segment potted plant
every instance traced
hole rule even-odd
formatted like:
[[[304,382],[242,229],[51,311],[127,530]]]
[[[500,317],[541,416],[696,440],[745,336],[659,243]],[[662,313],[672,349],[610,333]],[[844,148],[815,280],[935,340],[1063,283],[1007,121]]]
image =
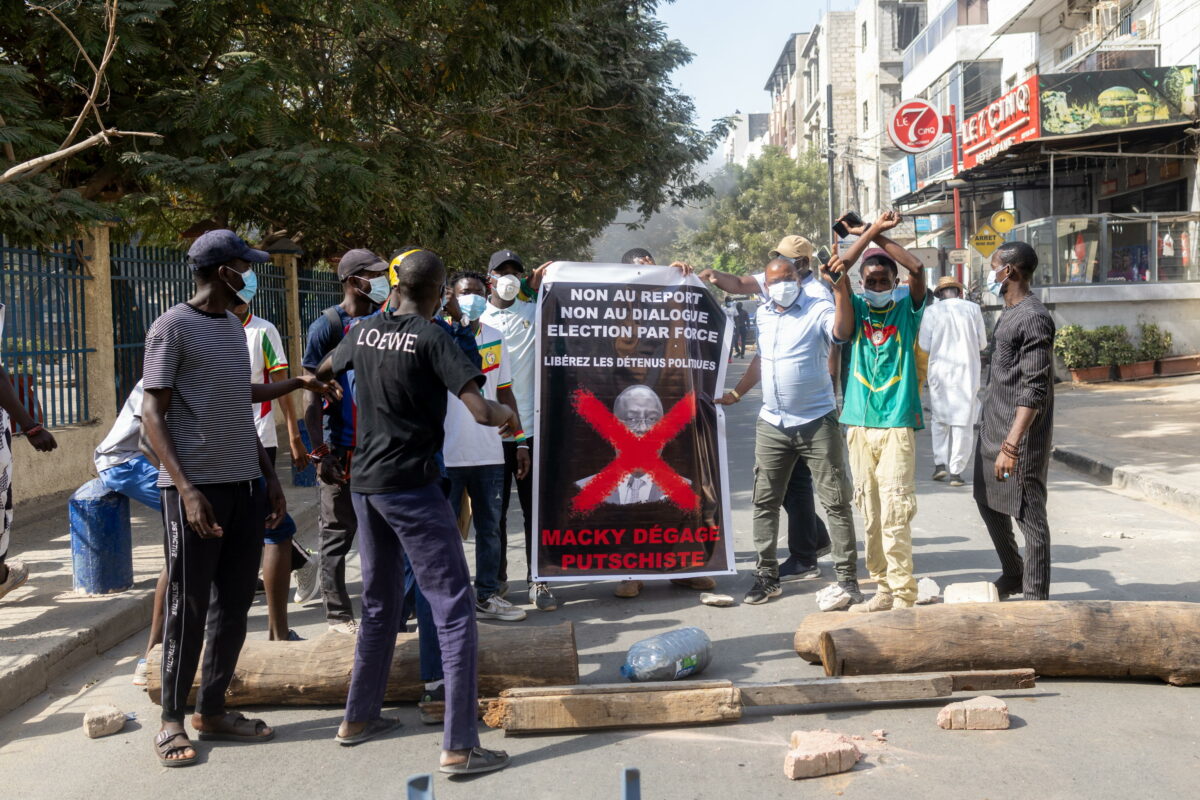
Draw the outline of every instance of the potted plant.
[[[1186,375],[1200,373],[1200,354],[1194,354],[1160,359],[1159,364],[1159,375],[1166,376]]]
[[[1109,365],[1116,369],[1120,380],[1132,380],[1132,373],[1130,368],[1137,359],[1137,351],[1131,341],[1126,327],[1122,325],[1098,327],[1094,332],[1097,339],[1098,352],[1101,363]]]
[[[1070,371],[1074,382],[1097,382],[1111,380],[1111,368],[1106,364],[1101,364],[1093,332],[1086,331],[1079,325],[1066,325],[1057,331],[1054,347],[1055,352]]]
[[[1158,370],[1159,366],[1158,362],[1169,352],[1172,342],[1172,336],[1169,331],[1165,331],[1153,323],[1140,323],[1139,328],[1138,362],[1131,366],[1137,369],[1135,377],[1140,378],[1153,376]]]

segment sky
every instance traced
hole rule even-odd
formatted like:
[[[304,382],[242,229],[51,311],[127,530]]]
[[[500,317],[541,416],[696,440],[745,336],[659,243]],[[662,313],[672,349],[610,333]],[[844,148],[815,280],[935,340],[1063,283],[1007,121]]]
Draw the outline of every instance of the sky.
[[[769,111],[769,96],[762,89],[790,33],[808,31],[826,10],[827,4],[835,11],[854,9],[855,0],[677,0],[659,6],[658,17],[668,25],[669,34],[684,43],[694,54],[693,62],[675,73],[675,84],[696,101],[698,127],[707,128],[713,120],[731,114],[738,109],[745,113]]]

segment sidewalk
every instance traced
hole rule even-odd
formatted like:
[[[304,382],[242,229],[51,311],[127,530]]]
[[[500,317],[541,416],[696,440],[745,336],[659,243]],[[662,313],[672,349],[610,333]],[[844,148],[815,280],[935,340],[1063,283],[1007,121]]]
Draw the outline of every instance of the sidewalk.
[[[60,495],[50,500],[16,506],[10,556],[25,562],[31,572],[27,583],[0,601],[0,716],[47,689],[58,677],[145,628],[150,622],[154,586],[162,566],[162,518],[139,503],[131,502],[133,545],[134,587],[123,593],[98,597],[81,597],[73,592],[67,495]],[[309,547],[316,537],[317,489],[291,486],[290,469],[281,471],[289,509],[298,526],[300,541]]]
[[[1057,387],[1053,455],[1057,461],[1166,507],[1200,515],[1200,375],[1175,378],[1085,385],[1061,384]]]

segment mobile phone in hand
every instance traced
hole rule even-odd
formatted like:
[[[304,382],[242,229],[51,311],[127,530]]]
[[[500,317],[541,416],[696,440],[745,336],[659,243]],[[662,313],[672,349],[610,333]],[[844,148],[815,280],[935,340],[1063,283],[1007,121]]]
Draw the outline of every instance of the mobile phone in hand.
[[[822,246],[816,255],[818,265],[824,265],[828,264],[832,256],[829,250]]]
[[[849,227],[856,227],[863,224],[863,221],[855,211],[849,211],[832,226],[833,231],[841,238],[849,235]]]

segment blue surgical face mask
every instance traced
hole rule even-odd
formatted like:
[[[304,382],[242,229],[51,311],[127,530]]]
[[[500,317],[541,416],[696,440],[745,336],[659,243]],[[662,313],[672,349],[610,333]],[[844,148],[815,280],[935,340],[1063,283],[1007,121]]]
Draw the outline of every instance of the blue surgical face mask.
[[[381,276],[369,278],[370,288],[366,294],[371,301],[377,304],[382,304],[387,298],[390,292],[390,284],[387,276]]]
[[[864,289],[862,295],[865,301],[873,308],[884,308],[893,301],[893,290],[881,291],[875,291]]]
[[[998,279],[998,270],[993,269],[988,274],[986,281],[986,286],[989,291],[998,297],[1002,295],[1004,285],[1007,281],[1009,276],[1006,275],[1005,279],[1002,281]]]
[[[249,304],[254,298],[257,292],[258,286],[257,276],[252,269],[247,269],[245,273],[240,273],[243,283],[243,288],[235,291],[236,294],[244,303]]]
[[[462,311],[470,321],[475,321],[481,316],[486,306],[486,298],[480,295],[474,294],[467,294],[458,297],[459,306]]]

